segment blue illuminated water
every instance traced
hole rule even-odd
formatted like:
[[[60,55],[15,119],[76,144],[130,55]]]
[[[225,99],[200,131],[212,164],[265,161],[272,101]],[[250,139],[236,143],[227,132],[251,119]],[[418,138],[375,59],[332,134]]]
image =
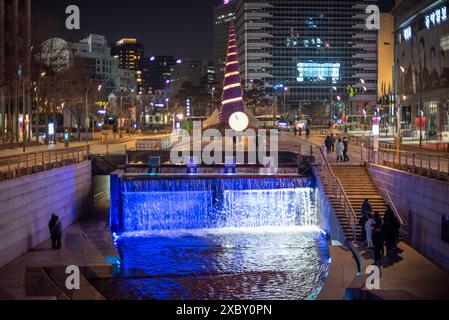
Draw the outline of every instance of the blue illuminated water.
[[[237,299],[313,299],[323,286],[329,269],[329,253],[327,243],[317,226],[316,196],[312,181],[300,179],[265,179],[174,181],[162,180],[123,181],[123,231],[115,241],[121,257],[120,273],[108,283],[113,293],[109,298],[118,299],[206,300]]]

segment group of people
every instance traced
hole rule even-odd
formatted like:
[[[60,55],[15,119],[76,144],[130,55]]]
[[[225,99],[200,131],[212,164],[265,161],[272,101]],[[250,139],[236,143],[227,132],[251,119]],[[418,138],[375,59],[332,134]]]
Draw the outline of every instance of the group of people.
[[[336,153],[337,158],[337,162],[348,162],[350,161],[348,153],[349,153],[349,142],[347,138],[346,137],[337,139],[334,135],[335,134],[327,135],[327,136],[325,140],[325,144],[326,150],[328,154],[332,154]]]
[[[379,266],[382,262],[382,259],[385,255],[385,248],[387,257],[391,257],[399,241],[400,231],[400,222],[390,207],[387,208],[383,220],[378,212],[372,213],[372,207],[368,199],[365,199],[361,209],[361,217],[359,223],[362,229],[362,244],[366,244],[369,250],[374,250],[375,261],[374,264]]]
[[[303,128],[300,126],[294,126],[294,134],[295,136],[299,135],[299,137],[302,137],[303,132]],[[305,129],[306,134],[306,138],[309,139],[310,137],[311,132],[309,126],[306,126]]]

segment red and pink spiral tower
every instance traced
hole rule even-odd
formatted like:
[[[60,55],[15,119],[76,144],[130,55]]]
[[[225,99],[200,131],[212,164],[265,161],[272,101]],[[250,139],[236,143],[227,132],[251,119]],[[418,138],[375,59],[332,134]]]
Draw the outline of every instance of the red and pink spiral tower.
[[[222,106],[220,114],[220,121],[222,125],[227,126],[229,125],[229,120],[231,115],[236,112],[245,112],[243,97],[243,92],[241,82],[239,60],[234,22],[231,22],[227,55],[222,101]]]

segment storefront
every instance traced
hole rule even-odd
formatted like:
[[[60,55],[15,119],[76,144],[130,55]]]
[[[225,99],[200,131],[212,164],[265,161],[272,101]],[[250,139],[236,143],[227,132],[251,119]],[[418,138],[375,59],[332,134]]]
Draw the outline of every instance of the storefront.
[[[405,0],[392,11],[395,17],[395,68],[394,73],[398,103],[401,111],[403,130],[408,131],[411,135],[418,130],[424,131],[427,140],[441,140],[445,133],[449,131],[448,105],[449,101],[449,23],[447,13],[449,6],[449,0],[423,0],[419,1]],[[420,120],[426,119],[423,128],[419,128]]]

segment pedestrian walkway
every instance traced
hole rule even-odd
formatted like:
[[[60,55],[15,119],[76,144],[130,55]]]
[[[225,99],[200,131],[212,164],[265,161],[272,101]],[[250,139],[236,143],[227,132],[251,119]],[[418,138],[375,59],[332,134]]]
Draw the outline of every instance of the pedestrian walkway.
[[[107,194],[103,194],[97,201],[95,206],[90,210],[80,222],[63,231],[63,247],[60,251],[51,250],[51,241],[46,241],[37,247],[0,270],[0,300],[5,299],[21,300],[32,299],[102,299],[101,295],[83,278],[81,289],[70,296],[65,292],[64,282],[59,281],[62,275],[66,278],[65,267],[72,265],[80,267],[89,267],[89,270],[101,270],[93,272],[100,273],[102,269],[106,273],[110,274],[112,266],[109,262],[109,258],[119,256],[114,246],[109,228],[108,217],[109,198]],[[35,294],[35,296],[27,296],[27,291]]]

